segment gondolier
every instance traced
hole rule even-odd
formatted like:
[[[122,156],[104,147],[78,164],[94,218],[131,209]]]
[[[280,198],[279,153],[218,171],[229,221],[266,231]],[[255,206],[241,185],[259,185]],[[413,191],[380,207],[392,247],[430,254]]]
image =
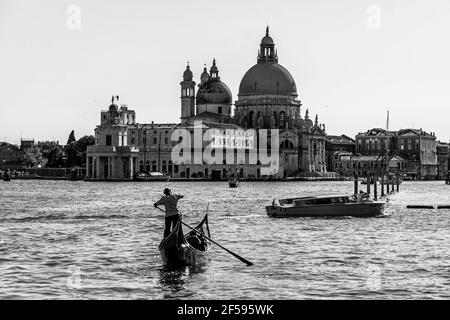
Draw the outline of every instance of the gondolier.
[[[170,233],[175,227],[179,219],[179,212],[177,206],[178,200],[184,197],[183,195],[172,194],[170,188],[164,188],[164,196],[158,201],[154,205],[155,208],[161,205],[165,205],[165,223],[164,238],[168,236]]]

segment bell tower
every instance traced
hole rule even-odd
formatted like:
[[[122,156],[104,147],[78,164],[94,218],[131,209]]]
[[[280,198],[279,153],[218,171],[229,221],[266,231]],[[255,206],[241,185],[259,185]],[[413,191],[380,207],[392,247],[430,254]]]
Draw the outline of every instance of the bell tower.
[[[188,120],[191,117],[195,115],[195,81],[193,81],[193,74],[191,70],[188,61],[186,69],[183,74],[183,80],[180,84],[181,88],[181,120],[184,122]]]

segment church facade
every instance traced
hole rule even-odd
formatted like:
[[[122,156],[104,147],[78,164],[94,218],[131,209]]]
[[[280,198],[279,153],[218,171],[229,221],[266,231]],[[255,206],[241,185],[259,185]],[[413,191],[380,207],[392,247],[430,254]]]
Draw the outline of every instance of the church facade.
[[[302,105],[299,99],[295,82],[288,70],[278,63],[278,57],[274,42],[267,28],[259,49],[256,64],[247,71],[241,81],[233,112],[233,102],[231,90],[220,78],[218,67],[214,59],[209,72],[205,66],[198,85],[194,80],[189,64],[183,74],[183,79],[180,83],[181,95],[181,114],[179,123],[155,124],[140,124],[136,122],[136,113],[125,105],[118,106],[118,97],[114,97],[107,111],[101,111],[101,123],[95,130],[96,144],[88,148],[87,157],[86,179],[99,180],[131,180],[137,172],[147,172],[158,171],[177,178],[225,179],[231,174],[236,174],[243,178],[252,179],[259,179],[269,175],[274,178],[283,178],[307,174],[324,175],[327,171],[325,148],[325,125],[319,123],[317,114],[314,121],[310,120],[308,108],[302,117]],[[191,143],[190,157],[183,156],[184,161],[174,160],[174,150],[184,138],[176,135],[180,132],[187,132],[193,135],[200,130],[200,137],[208,133],[209,139],[204,139],[199,143]],[[204,154],[212,145],[215,161],[211,162],[202,158],[198,161],[193,161],[198,154]],[[276,171],[268,171],[260,154],[268,155],[276,165]],[[268,134],[268,143],[262,145],[260,136],[263,132]],[[217,149],[223,154],[223,158],[218,158],[216,154]],[[255,161],[249,160],[256,153]]]

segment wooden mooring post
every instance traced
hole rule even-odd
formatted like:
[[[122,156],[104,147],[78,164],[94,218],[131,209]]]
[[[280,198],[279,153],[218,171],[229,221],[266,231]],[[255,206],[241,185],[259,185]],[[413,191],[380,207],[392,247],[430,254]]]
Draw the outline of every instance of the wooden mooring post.
[[[358,184],[359,182],[357,177],[355,174],[354,179],[354,194],[357,195],[358,193]]]
[[[395,192],[394,187],[395,189],[395,179],[393,175],[392,179],[391,183],[392,181],[392,187],[391,192],[394,193]]]
[[[396,176],[397,180],[396,178],[396,184],[397,192],[399,192],[399,187],[400,183],[399,178],[400,180],[400,175],[398,175]]]
[[[381,180],[381,197],[384,197],[385,196],[384,189],[384,176],[382,173]]]
[[[370,183],[371,181],[369,173],[367,176],[367,194],[370,195]]]
[[[378,176],[376,175],[374,175],[374,200],[377,200],[378,199],[377,190],[377,184]]]

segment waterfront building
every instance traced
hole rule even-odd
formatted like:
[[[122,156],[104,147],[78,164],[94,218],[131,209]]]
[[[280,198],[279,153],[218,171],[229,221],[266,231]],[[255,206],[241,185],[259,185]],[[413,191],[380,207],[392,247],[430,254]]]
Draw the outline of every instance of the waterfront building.
[[[35,140],[33,139],[21,139],[20,148],[20,149],[25,151],[30,148],[34,146],[35,144]]]
[[[428,133],[420,129],[403,129],[396,131],[387,131],[379,128],[375,128],[363,133],[359,133],[355,138],[356,142],[356,153],[365,156],[375,156],[384,157],[386,161],[396,156],[402,159],[400,170],[404,175],[416,179],[434,179],[437,175],[436,137],[433,133]]]
[[[351,155],[355,153],[355,140],[343,134],[339,136],[337,135],[325,135],[325,145],[326,153],[327,167],[332,171],[336,171],[337,165],[341,156],[346,155]]]
[[[221,78],[215,58],[209,71],[204,67],[198,86],[193,79],[193,73],[188,63],[181,82],[181,114],[179,123],[161,124],[137,124],[136,113],[125,105],[117,106],[118,97],[113,97],[112,102],[108,109],[101,112],[101,123],[95,130],[96,145],[87,147],[87,179],[132,179],[135,173],[141,171],[160,171],[173,177],[186,178],[225,179],[232,173],[248,179],[265,177],[282,178],[313,173],[318,176],[326,176],[327,170],[325,140],[325,125],[320,123],[317,114],[314,121],[310,119],[308,109],[303,116],[295,82],[289,71],[279,64],[274,42],[267,27],[266,33],[261,41],[256,64],[247,71],[241,81],[233,115],[233,101],[231,91]],[[244,161],[222,161],[211,164],[205,161],[174,163],[171,154],[178,141],[171,141],[171,135],[179,129],[184,129],[193,133],[200,123],[202,133],[213,132],[212,144],[224,154],[229,150],[236,150],[243,140]],[[253,163],[248,161],[252,151],[271,153],[271,144],[259,145],[258,132],[261,128],[267,130],[269,137],[275,136],[274,129],[279,130],[278,155],[276,162],[277,170],[267,171],[259,158]],[[204,151],[209,141],[203,141],[202,145],[190,150],[193,154]],[[237,159],[237,154],[233,154],[233,159]]]
[[[446,178],[449,171],[450,153],[450,144],[438,141],[437,140],[436,147],[437,153],[438,169],[437,178],[440,179],[444,179]]]
[[[387,172],[401,174],[405,169],[407,164],[406,160],[399,156],[386,157],[373,155],[365,156],[367,155],[356,155],[345,151],[336,153],[333,165],[334,165],[333,170],[338,174],[349,177],[352,176],[364,177],[376,175],[380,177]]]
[[[15,145],[5,142],[0,142],[0,169],[3,170],[7,168],[14,169],[19,169],[23,167],[24,156],[25,152]]]

